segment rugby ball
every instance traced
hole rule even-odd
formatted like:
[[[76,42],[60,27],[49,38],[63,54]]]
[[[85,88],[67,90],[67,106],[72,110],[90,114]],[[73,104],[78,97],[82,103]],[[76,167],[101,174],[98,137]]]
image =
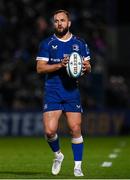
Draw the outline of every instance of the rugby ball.
[[[69,58],[69,62],[67,63],[66,70],[68,75],[73,78],[77,78],[81,76],[82,74],[82,57],[76,52],[72,52]]]

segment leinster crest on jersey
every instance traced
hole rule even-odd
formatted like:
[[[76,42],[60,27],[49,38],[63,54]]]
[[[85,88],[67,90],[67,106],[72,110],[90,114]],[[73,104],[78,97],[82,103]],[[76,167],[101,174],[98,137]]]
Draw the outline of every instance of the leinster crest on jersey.
[[[75,44],[72,46],[74,51],[79,51],[79,45],[77,44]]]

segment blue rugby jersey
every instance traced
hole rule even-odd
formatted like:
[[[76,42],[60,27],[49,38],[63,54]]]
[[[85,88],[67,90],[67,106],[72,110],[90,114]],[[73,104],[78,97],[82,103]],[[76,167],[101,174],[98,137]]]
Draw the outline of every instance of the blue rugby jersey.
[[[77,52],[82,56],[83,56],[85,60],[90,60],[90,56],[89,49],[87,45],[84,41],[73,35],[68,39],[66,40],[62,40],[57,37],[54,35],[53,35],[41,42],[39,49],[39,51],[37,55],[36,60],[40,60],[47,61],[49,65],[50,64],[53,64],[60,63],[65,56],[69,56],[72,52]],[[45,83],[45,87],[62,87],[66,89],[69,88],[73,88],[77,87],[77,79],[71,78],[67,75],[65,67],[51,73],[46,74]]]

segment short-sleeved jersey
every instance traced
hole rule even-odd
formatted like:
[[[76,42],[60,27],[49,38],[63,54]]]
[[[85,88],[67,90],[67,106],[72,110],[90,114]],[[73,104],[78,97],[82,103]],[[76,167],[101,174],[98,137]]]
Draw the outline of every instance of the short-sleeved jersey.
[[[78,52],[83,58],[84,56],[84,60],[90,60],[90,55],[89,50],[87,45],[84,41],[73,35],[68,39],[66,40],[62,40],[58,38],[54,35],[52,35],[52,36],[45,40],[41,42],[39,49],[38,56],[37,54],[36,60],[40,60],[47,61],[48,64],[53,64],[60,63],[65,56],[69,56],[72,52]],[[66,68],[62,68],[58,70],[51,73],[46,74],[45,83],[45,87],[62,87],[66,89],[69,88],[73,88],[77,87],[77,79],[71,78],[67,75],[66,70]]]

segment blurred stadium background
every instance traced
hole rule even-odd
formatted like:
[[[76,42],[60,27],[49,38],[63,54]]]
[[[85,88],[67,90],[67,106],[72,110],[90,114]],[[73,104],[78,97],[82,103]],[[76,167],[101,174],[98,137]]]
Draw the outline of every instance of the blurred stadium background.
[[[92,73],[89,75],[80,79],[80,87],[84,112],[83,118],[82,129],[84,136],[113,136],[130,135],[130,80],[129,76],[130,58],[130,51],[128,45],[130,38],[130,27],[128,1],[110,0],[68,0],[70,1],[62,0],[53,1],[55,0],[9,0],[11,1],[0,0],[0,69],[0,136],[43,136],[42,117],[42,104],[43,82],[44,76],[38,75],[36,72],[36,63],[35,59],[38,49],[39,42],[44,38],[48,37],[52,32],[52,26],[50,20],[52,12],[58,9],[65,9],[71,12],[72,18],[72,27],[71,29],[74,34],[78,35],[86,40],[90,48],[91,53]],[[63,135],[68,135],[68,130],[63,116],[59,128],[59,132]]]
[[[127,48],[130,37],[130,25],[128,17],[127,6],[126,0],[124,3],[116,0],[100,0],[96,1],[92,0],[83,0],[81,4],[78,0],[71,0],[67,3],[65,0],[57,1],[47,0],[43,1],[25,0],[14,0],[8,1],[0,0],[0,37],[1,41],[0,46],[0,61],[1,59],[0,71],[0,135],[7,135],[13,133],[10,130],[15,131],[14,136],[21,132],[17,128],[22,122],[26,122],[28,126],[34,126],[31,121],[35,122],[37,118],[41,121],[41,117],[38,113],[42,111],[42,91],[44,77],[40,76],[36,73],[36,63],[35,58],[38,50],[39,42],[44,38],[48,37],[52,32],[52,26],[50,20],[51,15],[53,11],[64,8],[71,12],[72,16],[72,32],[75,34],[80,36],[86,40],[90,48],[92,60],[92,73],[86,77],[82,77],[80,81],[80,86],[82,97],[82,101],[84,110],[84,114],[89,114],[84,116],[83,127],[84,134],[88,128],[88,134],[128,134],[130,131],[130,115],[129,111],[130,103],[130,83],[129,72],[130,60],[129,62],[130,53],[129,48]],[[33,112],[37,110],[37,114]]]

